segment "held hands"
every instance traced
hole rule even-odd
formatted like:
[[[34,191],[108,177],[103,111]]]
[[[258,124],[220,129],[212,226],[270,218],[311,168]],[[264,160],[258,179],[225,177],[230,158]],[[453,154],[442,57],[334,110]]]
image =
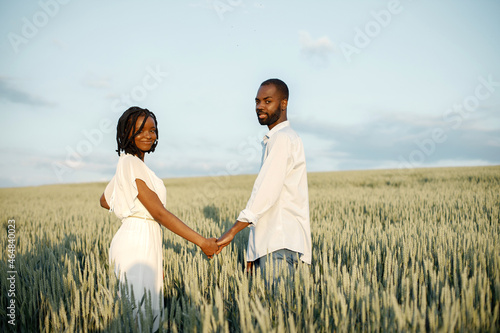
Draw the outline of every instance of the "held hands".
[[[206,256],[210,259],[215,255],[219,254],[225,246],[229,245],[229,244],[235,236],[228,231],[222,236],[218,239],[214,238],[205,238],[204,242],[200,247]]]
[[[200,247],[207,257],[211,259],[216,252],[219,251],[219,247],[216,242],[218,240],[215,238],[205,238],[205,240],[201,246]]]
[[[215,254],[219,254],[222,250],[225,247],[230,244],[230,243],[233,239],[235,235],[230,231],[232,230],[229,230],[221,236],[217,241],[217,243],[216,243],[219,247]]]
[[[205,238],[205,239],[204,243],[200,246],[202,250],[209,259],[210,259],[215,255],[219,254],[225,246],[229,245],[229,243],[233,240],[234,236],[229,230],[225,234],[218,239],[214,238]]]
[[[212,258],[214,254],[219,254],[225,246],[226,247],[233,240],[236,234],[250,225],[250,223],[238,221],[218,239],[212,238],[204,240],[208,245],[202,246],[202,251],[206,254],[208,258]]]

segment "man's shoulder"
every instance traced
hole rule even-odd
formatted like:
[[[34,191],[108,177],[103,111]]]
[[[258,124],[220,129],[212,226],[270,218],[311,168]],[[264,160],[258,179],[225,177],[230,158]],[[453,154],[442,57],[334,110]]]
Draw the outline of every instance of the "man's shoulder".
[[[291,126],[285,126],[275,133],[276,139],[279,137],[283,138],[282,139],[286,138],[293,141],[293,140],[300,139],[300,138],[296,132],[295,132]]]
[[[294,130],[289,126],[287,126],[274,133],[274,135],[269,139],[270,148],[274,150],[274,147],[282,147],[284,150],[284,147],[289,147],[289,149],[294,150],[299,149],[299,147],[302,147],[302,140]]]

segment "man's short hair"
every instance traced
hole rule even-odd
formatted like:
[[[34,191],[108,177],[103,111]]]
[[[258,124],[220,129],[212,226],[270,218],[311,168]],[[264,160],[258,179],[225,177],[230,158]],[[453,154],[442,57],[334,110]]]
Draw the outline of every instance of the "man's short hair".
[[[281,80],[276,78],[272,78],[262,82],[261,86],[273,84],[275,86],[277,90],[280,93],[282,101],[284,99],[288,100],[289,95],[289,91],[287,85]]]

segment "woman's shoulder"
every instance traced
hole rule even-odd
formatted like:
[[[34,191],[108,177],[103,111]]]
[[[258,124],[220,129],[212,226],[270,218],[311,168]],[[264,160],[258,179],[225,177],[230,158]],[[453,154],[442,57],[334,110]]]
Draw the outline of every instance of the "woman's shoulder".
[[[141,168],[148,169],[147,167],[142,160],[135,156],[130,154],[121,154],[119,158],[118,164],[117,167],[120,168]]]
[[[143,163],[137,156],[126,153],[122,153],[119,158],[119,162],[117,163]]]

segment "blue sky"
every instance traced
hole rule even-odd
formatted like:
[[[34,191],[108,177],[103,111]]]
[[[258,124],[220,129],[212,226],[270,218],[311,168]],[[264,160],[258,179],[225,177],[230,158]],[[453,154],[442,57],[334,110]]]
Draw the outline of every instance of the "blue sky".
[[[484,165],[500,165],[500,2],[491,0],[469,1],[392,0],[388,1],[264,1],[234,0],[152,1],[116,1],[43,0],[26,2],[0,2],[0,107],[3,129],[0,142],[0,187],[103,181],[112,178],[117,160],[115,134],[116,121],[126,108],[136,105],[150,109],[157,115],[160,139],[156,153],[146,156],[146,163],[162,178],[257,173],[260,161],[260,141],[267,129],[258,124],[253,101],[259,85],[265,79],[279,77],[288,84],[290,91],[288,114],[291,124],[303,139],[309,172],[320,171]]]

